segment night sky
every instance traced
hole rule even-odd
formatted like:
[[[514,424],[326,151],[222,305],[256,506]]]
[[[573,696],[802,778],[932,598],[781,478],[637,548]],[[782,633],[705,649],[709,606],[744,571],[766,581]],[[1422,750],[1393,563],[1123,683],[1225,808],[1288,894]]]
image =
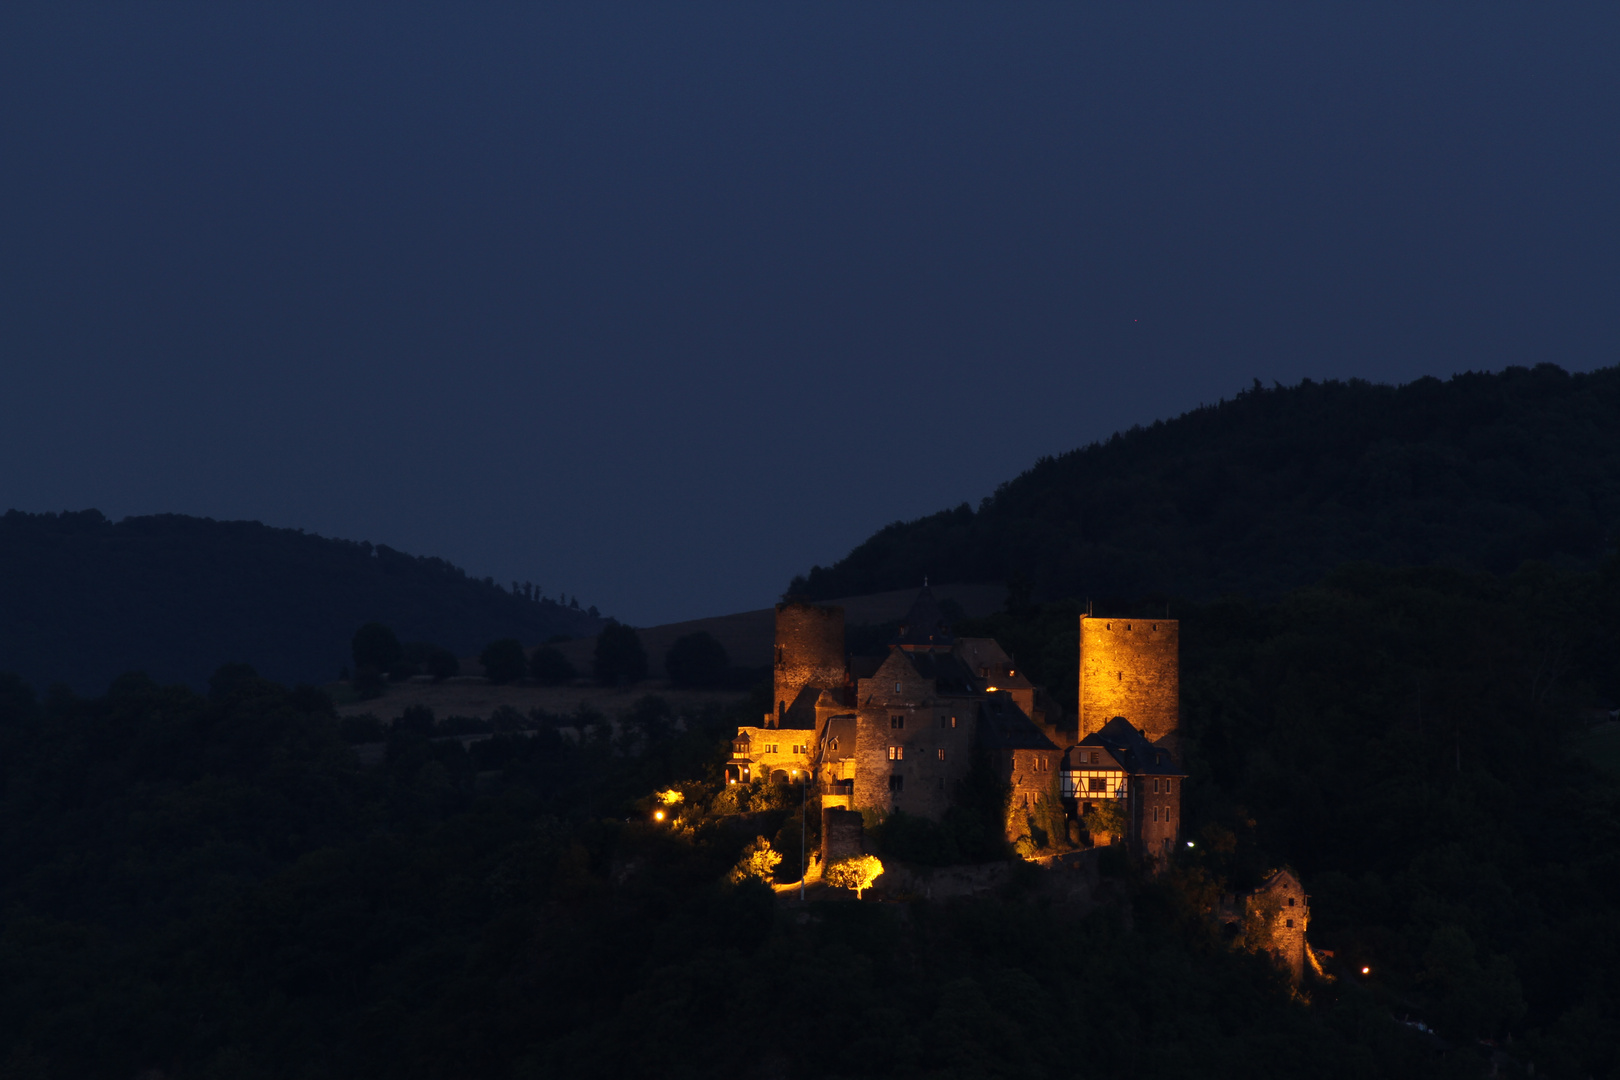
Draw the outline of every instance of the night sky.
[[[835,560],[882,524],[982,498],[1037,459],[1265,382],[1356,377],[1387,381],[1549,361],[1577,371],[1615,363],[1620,326],[1620,6],[1604,5],[879,4],[247,5],[209,4],[4,5],[0,42],[0,508],[242,517],[449,558],[479,576],[531,580],[640,625],[768,605],[796,572]]]

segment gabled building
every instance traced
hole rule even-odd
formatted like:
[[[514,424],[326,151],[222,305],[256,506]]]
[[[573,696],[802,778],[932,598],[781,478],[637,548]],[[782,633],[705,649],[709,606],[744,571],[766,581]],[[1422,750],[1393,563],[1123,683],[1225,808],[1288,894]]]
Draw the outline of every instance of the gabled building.
[[[942,818],[978,757],[1012,788],[1009,840],[1019,812],[1061,808],[1083,828],[1086,812],[1106,797],[1127,812],[1127,842],[1138,855],[1161,859],[1178,840],[1181,775],[1172,746],[1178,714],[1177,629],[1173,620],[1081,620],[1080,703],[1091,714],[1067,714],[1042,687],[1036,686],[994,639],[956,637],[929,588],[923,588],[884,652],[873,656],[846,656],[842,609],[790,602],[777,605],[773,708],[758,726],[739,728],[727,774],[731,782],[791,782],[808,773],[821,785],[823,807]],[[1126,709],[1104,721],[1086,718],[1116,704]]]

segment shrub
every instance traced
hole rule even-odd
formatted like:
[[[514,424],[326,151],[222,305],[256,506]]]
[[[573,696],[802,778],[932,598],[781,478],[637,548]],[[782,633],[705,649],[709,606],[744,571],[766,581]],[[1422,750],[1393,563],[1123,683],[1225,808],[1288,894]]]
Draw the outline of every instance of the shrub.
[[[834,887],[853,889],[859,899],[864,891],[883,873],[883,865],[876,857],[869,855],[861,855],[838,862],[827,868],[824,875],[825,882]]]
[[[542,646],[536,650],[529,660],[529,675],[542,685],[551,686],[569,683],[577,676],[577,671],[568,659],[557,649],[551,646]]]
[[[752,878],[768,883],[773,879],[776,867],[782,860],[782,856],[771,849],[770,843],[761,835],[745,848],[741,857],[728,876],[728,880],[736,884]]]
[[[648,663],[645,650],[634,628],[617,622],[610,622],[598,636],[594,654],[594,676],[601,685],[620,686],[636,682],[646,677]]]
[[[710,687],[721,683],[729,670],[730,661],[725,649],[712,635],[701,631],[678,638],[667,651],[665,663],[666,672],[672,684],[687,687]]]
[[[527,671],[527,660],[521,643],[515,639],[507,638],[490,643],[479,656],[487,677],[492,682],[498,684],[510,683],[522,677]]]

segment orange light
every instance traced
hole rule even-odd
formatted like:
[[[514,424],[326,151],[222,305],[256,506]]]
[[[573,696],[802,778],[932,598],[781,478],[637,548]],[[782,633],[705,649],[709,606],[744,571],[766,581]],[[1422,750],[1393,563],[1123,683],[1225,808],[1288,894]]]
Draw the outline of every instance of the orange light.
[[[662,809],[655,811],[654,816],[655,820],[662,822],[665,818],[665,812]]]
[[[1370,967],[1365,966],[1361,969],[1361,973],[1364,975],[1370,974]]]

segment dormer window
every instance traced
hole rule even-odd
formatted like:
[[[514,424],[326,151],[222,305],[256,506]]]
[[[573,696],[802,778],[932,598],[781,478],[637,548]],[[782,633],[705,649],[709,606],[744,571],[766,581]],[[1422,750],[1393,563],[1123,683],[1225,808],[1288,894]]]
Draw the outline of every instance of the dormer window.
[[[894,689],[895,693],[900,693],[902,685],[901,681],[897,680],[894,685]]]

